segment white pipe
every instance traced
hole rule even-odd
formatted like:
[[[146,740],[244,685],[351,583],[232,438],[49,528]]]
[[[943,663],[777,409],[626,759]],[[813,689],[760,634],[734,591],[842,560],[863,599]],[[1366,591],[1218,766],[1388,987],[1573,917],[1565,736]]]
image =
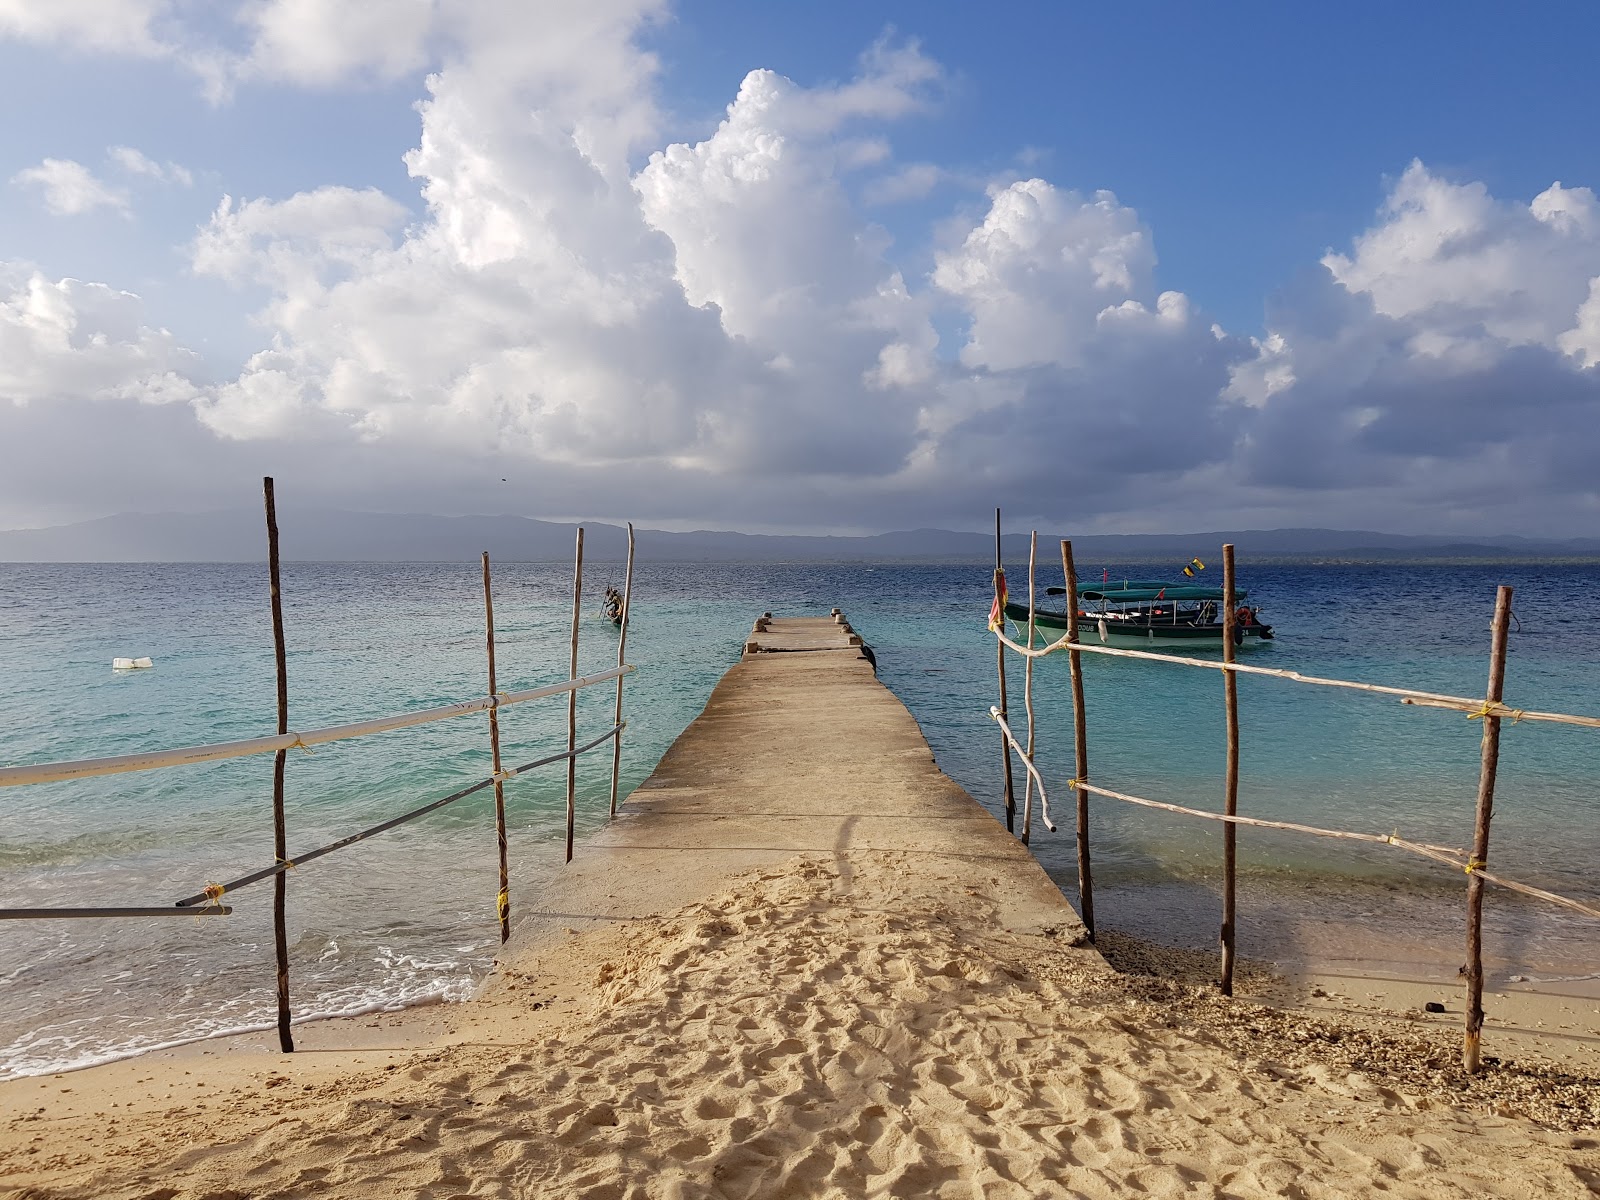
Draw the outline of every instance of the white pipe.
[[[0,768],[0,788],[130,772],[234,758],[320,744],[419,725],[570,692],[616,679],[636,669],[630,665],[622,665],[597,674],[563,681],[534,689],[508,693],[367,721],[230,742],[116,756]]]

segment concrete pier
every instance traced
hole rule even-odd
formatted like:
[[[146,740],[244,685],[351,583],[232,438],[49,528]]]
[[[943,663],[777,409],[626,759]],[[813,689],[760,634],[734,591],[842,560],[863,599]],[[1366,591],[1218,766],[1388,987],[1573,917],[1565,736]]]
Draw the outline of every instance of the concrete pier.
[[[878,679],[847,619],[837,612],[824,617],[757,617],[741,660],[719,682],[701,715],[679,737],[650,777],[629,797],[612,824],[580,844],[574,862],[556,872],[547,886],[515,907],[523,914],[510,950],[527,951],[574,928],[660,915],[718,892],[741,873],[808,854],[823,856],[848,879],[853,856],[892,851],[902,872],[931,887],[965,888],[990,898],[1000,926],[1017,932],[1050,929],[1072,942],[1084,932],[1075,912],[1026,849],[940,769],[909,710]]]

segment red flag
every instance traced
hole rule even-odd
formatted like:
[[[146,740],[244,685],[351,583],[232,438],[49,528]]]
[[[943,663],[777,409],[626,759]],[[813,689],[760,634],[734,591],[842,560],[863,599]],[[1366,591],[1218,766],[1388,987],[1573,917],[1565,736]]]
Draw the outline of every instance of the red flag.
[[[1163,587],[1158,593],[1156,600],[1160,600],[1164,599],[1165,593],[1165,588]]]
[[[997,568],[994,575],[995,597],[989,614],[988,627],[992,632],[1002,633],[1005,619],[1004,612],[1007,599],[1007,587],[1003,569]]]

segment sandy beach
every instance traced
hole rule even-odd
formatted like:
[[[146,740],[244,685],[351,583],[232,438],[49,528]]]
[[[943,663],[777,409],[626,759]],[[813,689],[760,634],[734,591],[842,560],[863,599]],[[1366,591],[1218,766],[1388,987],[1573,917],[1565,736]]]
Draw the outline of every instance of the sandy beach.
[[[1594,1067],[1595,1003],[1582,997],[1492,996],[1486,1073],[1470,1080],[1457,1069],[1459,995],[1442,1018],[1406,1018],[1418,997],[1380,981],[1283,979],[1249,968],[1240,1000],[1224,1001],[1203,980],[1210,958],[1154,949],[1107,933],[1093,949],[1071,909],[1030,856],[934,765],[914,721],[853,652],[753,655],[732,671],[621,817],[539,892],[519,898],[521,923],[481,997],[469,1004],[300,1027],[301,1051],[285,1057],[257,1037],[202,1044],[71,1074],[0,1083],[0,1196],[181,1200],[314,1196],[790,1197],[813,1196],[1575,1196],[1600,1193],[1600,1089]],[[1501,1037],[1506,1026],[1526,1026],[1523,1044]]]

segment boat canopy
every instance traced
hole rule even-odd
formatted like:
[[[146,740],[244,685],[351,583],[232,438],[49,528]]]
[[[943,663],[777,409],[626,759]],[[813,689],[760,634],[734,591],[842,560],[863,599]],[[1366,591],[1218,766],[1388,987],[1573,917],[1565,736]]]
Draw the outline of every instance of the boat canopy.
[[[1181,601],[1211,601],[1221,603],[1224,599],[1223,589],[1218,588],[1154,581],[1126,580],[1079,589],[1080,599],[1124,603],[1140,603],[1158,600]],[[1240,600],[1249,595],[1245,590],[1235,589],[1235,599]]]

